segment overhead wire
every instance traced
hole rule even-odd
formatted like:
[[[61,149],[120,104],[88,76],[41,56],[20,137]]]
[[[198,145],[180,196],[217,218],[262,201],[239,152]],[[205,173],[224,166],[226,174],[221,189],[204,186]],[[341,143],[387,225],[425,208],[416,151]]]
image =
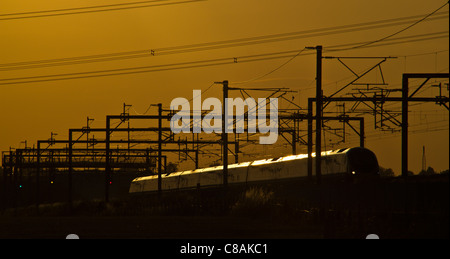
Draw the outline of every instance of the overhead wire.
[[[134,74],[165,71],[204,67],[241,63],[245,63],[285,58],[292,58],[294,54],[296,56],[310,55],[314,53],[298,53],[303,49],[301,49],[287,51],[275,52],[235,57],[222,58],[191,61],[168,64],[114,69],[81,72],[58,74],[11,78],[0,79],[0,85],[4,85],[28,83],[55,81],[73,79],[87,78]],[[448,35],[428,37],[423,37],[423,33],[422,35],[417,35],[418,39],[414,40],[410,38],[414,36],[406,36],[409,38],[408,43],[425,40],[448,37]],[[396,41],[404,38],[388,39],[387,41],[395,41],[394,42],[364,46],[367,47],[373,47],[404,43],[406,42],[404,41],[397,43]],[[355,44],[354,42],[346,45],[348,45]]]
[[[203,66],[209,66],[227,64],[229,58],[224,59],[203,60],[171,64],[150,66],[129,68],[116,69],[99,71],[93,71],[73,73],[50,75],[14,78],[0,79],[0,82],[10,81],[5,83],[0,83],[0,85],[22,83],[50,81],[71,79],[93,77],[100,77],[114,75],[130,74],[148,72],[160,71],[178,69],[182,69]],[[447,3],[426,16],[405,28],[393,34],[387,36],[375,41],[371,41],[347,48],[348,49],[367,47],[375,43],[382,41],[387,41],[392,37],[419,23],[437,12],[447,4]],[[287,53],[286,51],[284,52],[272,53],[240,57],[239,63],[266,60],[266,59],[283,58],[287,56],[273,56]],[[286,62],[279,67],[262,76],[263,77],[274,72],[298,56],[304,50],[300,50],[296,55],[292,57]],[[444,36],[435,36],[437,37],[420,38],[415,40],[423,40],[439,38]],[[234,57],[233,59],[233,63],[237,63],[238,58]],[[132,71],[130,70],[147,69],[142,71]],[[408,36],[408,38],[417,37],[417,35],[413,36]],[[433,34],[441,34],[442,32],[437,33],[430,33]],[[255,58],[264,56],[264,58]],[[148,68],[154,68],[149,71]],[[408,40],[410,43],[412,40]]]
[[[420,127],[425,125],[422,123],[418,123],[409,125],[409,130],[407,132],[417,134],[426,132],[445,131],[449,131],[448,124],[448,120],[434,120],[426,123],[426,128]],[[365,140],[379,138],[386,138],[399,137],[400,129],[399,130],[387,131],[371,131],[371,134],[365,134]],[[346,137],[345,143],[351,143],[360,141],[360,137],[353,134],[349,134],[349,137]],[[369,120],[364,125],[366,129],[374,125],[373,121]]]
[[[200,67],[213,66],[217,65],[239,63],[257,61],[278,58],[289,57],[293,54],[288,55],[289,53],[293,53],[295,51],[287,51],[283,52],[267,53],[256,55],[252,55],[237,57],[222,58],[175,63],[170,64],[146,66],[127,68],[82,72],[59,74],[37,76],[14,78],[0,79],[0,82],[23,80],[33,80],[34,83],[37,80],[54,77],[71,77],[69,78],[61,78],[66,79],[78,78],[79,76],[86,77],[98,77],[112,75],[131,74],[149,72],[172,70],[189,68]],[[102,73],[101,75],[92,75]],[[62,79],[54,79],[58,81]],[[7,83],[0,83],[1,84],[9,84]],[[50,81],[54,81],[51,78]]]
[[[167,2],[171,0],[154,0],[152,1],[145,1],[129,3],[124,3],[104,5],[84,7],[72,8],[58,9],[38,11],[30,12],[14,13],[0,14],[0,21],[35,18],[48,17],[56,16],[69,15],[91,13],[122,10],[141,8],[162,6],[171,5],[190,3],[204,1],[208,0],[188,0],[173,2]],[[142,4],[137,6],[128,6],[131,5],[136,5],[138,4]],[[154,3],[152,4],[144,4],[146,3]]]
[[[306,48],[304,48],[301,50],[296,54],[285,62],[280,65],[274,69],[262,75],[252,79],[244,81],[238,82],[236,82],[230,83],[234,85],[245,84],[259,80],[275,72],[283,67],[289,63],[301,54]]]
[[[210,42],[161,48],[120,52],[61,58],[19,62],[7,63],[0,64],[0,71],[37,68],[56,66],[82,64],[86,63],[110,61],[139,58],[192,52],[243,46],[283,41],[297,39],[344,33],[381,28],[389,26],[399,25],[399,22],[392,23],[392,21],[402,21],[400,24],[410,23],[411,17],[417,18],[417,16],[406,17],[362,23],[300,31],[287,33],[267,35],[230,40]],[[429,22],[433,19],[440,19],[449,17],[447,12],[434,14],[437,16],[428,19]]]
[[[363,48],[378,47],[383,46],[387,46],[396,44],[409,43],[428,40],[440,39],[449,37],[448,31],[443,31],[439,32],[429,33],[424,34],[407,36],[384,40],[384,43],[374,44],[362,46],[362,47],[360,45],[368,42],[369,41],[354,43],[350,43],[332,46],[324,47],[324,53],[329,52],[335,52],[345,50],[354,50],[353,46],[360,46],[358,49]],[[348,47],[341,49],[332,49],[336,47]],[[389,41],[391,41],[397,41],[393,43]],[[398,41],[399,39],[404,41]]]
[[[310,55],[313,53],[298,53],[301,49],[287,51],[275,52],[235,57],[222,58],[184,62],[168,64],[147,66],[124,68],[105,70],[92,71],[58,74],[24,77],[0,79],[0,85],[4,85],[22,83],[27,83],[53,81],[83,78],[100,77],[116,75],[121,75],[141,73],[154,72],[183,69],[214,66],[239,63],[243,63],[276,59],[285,58],[292,58],[294,54],[297,56]],[[420,35],[415,35],[419,37],[419,38],[415,40],[410,39],[414,36],[406,36],[409,38],[408,43],[424,40],[432,39],[436,39],[436,37],[423,38],[423,34]],[[382,46],[395,44],[399,44],[397,42],[383,43]],[[404,38],[388,39],[387,41],[394,41]],[[368,47],[376,47],[380,45],[369,45]],[[354,45],[360,43],[349,43]],[[440,36],[437,38],[445,37],[447,36]]]
[[[298,39],[328,35],[368,30],[383,28],[391,26],[395,26],[410,23],[410,17],[403,18],[396,18],[399,20],[403,20],[407,18],[407,21],[398,22],[392,23],[394,19],[382,20],[371,22],[353,24],[323,28],[301,31],[278,34],[260,36],[247,38],[203,43],[179,46],[165,48],[153,49],[154,54],[162,53],[167,54],[177,53],[181,51],[198,50],[208,50],[225,47],[232,47],[236,46],[257,44]],[[448,12],[442,12],[437,16],[429,19],[426,21],[432,21],[434,20],[448,18]],[[392,22],[384,25],[387,21]]]
[[[347,48],[341,49],[335,49],[332,51],[338,51],[347,50],[365,47],[369,45],[383,41],[384,41],[403,32],[409,29],[422,22],[436,13],[448,4],[449,4],[449,1],[446,1],[445,4],[444,4],[432,12],[428,14],[422,18],[409,25],[404,28],[379,39],[371,41],[355,46]]]
[[[72,8],[54,9],[49,10],[33,11],[26,12],[12,13],[0,14],[0,17],[8,16],[21,15],[39,14],[44,13],[57,12],[70,11],[81,10],[97,8],[101,8],[112,7],[129,5],[140,4],[150,3],[166,1],[168,0],[151,0],[149,1],[144,1],[127,3],[123,3],[104,5],[91,6],[79,7]]]

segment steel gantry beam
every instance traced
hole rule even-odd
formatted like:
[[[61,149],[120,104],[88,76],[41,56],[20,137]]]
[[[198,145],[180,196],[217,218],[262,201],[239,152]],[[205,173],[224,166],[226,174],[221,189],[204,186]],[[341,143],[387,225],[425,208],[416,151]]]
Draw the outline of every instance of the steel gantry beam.
[[[318,45],[314,47],[306,47],[306,49],[312,49],[316,50],[316,122],[316,134],[315,143],[316,141],[315,152],[316,155],[315,162],[317,181],[319,185],[321,181],[321,147],[322,141],[321,137],[322,129],[322,123],[323,109],[330,103],[327,98],[323,95],[322,84],[322,59],[326,58],[329,59],[336,59],[346,68],[357,77],[347,84],[331,95],[332,97],[342,91],[350,85],[355,85],[358,80],[363,77],[371,71],[378,67],[380,71],[383,81],[382,85],[386,85],[382,72],[381,68],[381,64],[388,59],[395,58],[397,57],[326,57],[322,56],[323,47],[320,45]],[[359,75],[354,71],[346,64],[341,59],[383,59],[377,63],[366,71]],[[311,156],[312,150],[310,145],[308,145],[308,156],[310,158],[308,163],[311,163]],[[308,131],[312,133],[312,122],[311,119],[308,123]],[[308,143],[312,143],[312,136],[309,136]],[[312,109],[308,114],[312,119]]]
[[[315,120],[317,121],[317,115],[313,117],[313,103],[316,102],[316,98],[308,98],[308,113],[306,117],[308,120],[308,142],[307,140],[308,148],[308,159],[307,163],[308,173],[308,178],[312,181],[312,172],[313,174],[312,165],[313,135],[313,125],[312,121]],[[327,120],[342,121],[348,123],[348,121],[358,121],[360,126],[359,129],[359,133],[355,132],[360,136],[360,147],[364,147],[365,137],[364,121],[364,117],[337,116],[320,116],[322,120]],[[321,183],[321,174],[317,174],[316,170],[316,177],[317,183]],[[323,99],[328,101],[330,99],[324,97]],[[317,160],[317,152],[315,155]],[[356,131],[353,127],[351,128]],[[315,144],[317,145],[317,140]],[[317,128],[316,131],[317,133]],[[316,148],[317,151],[317,146]],[[321,149],[320,150],[321,153]]]
[[[434,78],[449,78],[449,73],[407,73],[403,74],[402,81],[402,96],[401,100],[402,104],[402,168],[402,176],[407,178],[408,172],[408,103],[410,102],[419,101],[424,98],[417,97],[413,97],[417,92],[429,79]],[[421,85],[409,96],[409,78],[425,79],[425,82]],[[423,100],[423,102],[434,102],[440,105],[444,105],[448,111],[449,107],[445,104],[449,102],[449,97],[441,96],[441,95],[433,98],[429,98],[429,100]]]
[[[145,141],[136,140],[136,143],[147,143],[158,144],[158,148],[156,150],[158,158],[158,190],[160,194],[162,190],[162,171],[161,158],[163,152],[175,152],[178,150],[172,149],[163,149],[162,144],[173,144],[188,143],[197,144],[197,148],[189,149],[186,147],[185,152],[195,152],[195,160],[196,168],[198,168],[198,151],[199,153],[198,144],[219,144],[225,146],[224,155],[228,150],[228,144],[239,145],[238,141],[227,141],[223,144],[225,140],[222,136],[222,141],[211,141],[199,140],[185,141],[163,140],[162,133],[167,131],[171,133],[171,127],[162,127],[162,120],[170,120],[173,115],[163,115],[162,104],[158,104],[158,115],[108,115],[106,118],[106,130],[105,148],[106,152],[105,171],[105,200],[109,201],[109,189],[108,180],[111,174],[110,150],[110,144],[116,142],[118,140],[111,140],[111,134],[115,131],[120,131],[119,128],[111,128],[111,120],[119,119],[120,121],[133,119],[142,120],[148,119],[157,120],[158,124],[158,127],[129,129],[129,130],[142,131],[152,131],[158,133],[158,141],[153,140]],[[234,150],[240,150],[237,146]],[[133,143],[132,139],[127,142]],[[123,129],[122,131],[127,131],[127,129]]]
[[[3,167],[9,167],[18,172],[25,168],[36,168],[36,189],[37,205],[39,204],[40,174],[41,168],[50,167],[54,169],[59,168],[68,168],[68,198],[70,205],[72,202],[72,178],[73,168],[84,167],[91,167],[93,168],[106,167],[106,159],[125,157],[121,152],[127,152],[126,157],[131,157],[140,158],[147,157],[147,162],[141,165],[133,164],[133,167],[140,166],[146,168],[150,166],[148,157],[155,158],[166,161],[166,156],[161,154],[164,152],[195,152],[196,168],[198,168],[198,148],[189,149],[187,144],[208,145],[222,144],[220,140],[174,140],[171,138],[162,141],[161,137],[157,140],[135,140],[131,139],[125,140],[118,140],[110,139],[108,143],[160,144],[169,144],[186,145],[186,148],[180,149],[159,147],[158,149],[153,149],[149,148],[143,149],[109,149],[109,155],[100,154],[106,158],[97,163],[86,161],[73,162],[74,158],[90,158],[99,152],[107,153],[106,139],[81,140],[81,137],[89,132],[107,132],[107,128],[90,128],[84,127],[80,129],[69,129],[69,140],[58,140],[53,138],[53,134],[49,140],[41,140],[37,141],[37,149],[31,148],[14,150],[16,151],[3,152]],[[169,131],[172,129],[165,127],[147,127],[143,128],[116,128],[109,131],[127,132],[146,131]],[[83,148],[74,148],[75,144],[85,144],[105,144],[105,148],[95,148],[91,149]],[[119,166],[124,167],[129,167],[130,165],[114,163],[109,162],[110,168]],[[165,116],[138,116],[140,117],[129,116],[133,118],[162,118]],[[66,148],[49,148],[57,144],[66,144]],[[154,152],[158,151],[162,152],[158,156],[150,155],[150,151]],[[83,133],[76,139],[74,139],[74,133]],[[231,140],[230,144],[237,145],[237,142]],[[114,118],[125,118],[122,116],[110,116]],[[5,170],[5,176],[8,171],[9,170]],[[48,146],[43,148],[43,144]],[[42,163],[42,159],[47,160]],[[163,165],[160,165],[161,170]]]
[[[449,73],[405,73],[402,78],[402,97],[388,97],[377,95],[376,94],[372,97],[322,97],[323,102],[329,103],[332,102],[371,102],[375,103],[382,102],[400,102],[402,105],[402,120],[401,124],[402,130],[402,158],[401,160],[402,176],[407,178],[408,172],[408,102],[432,102],[443,106],[448,110],[449,97],[440,95],[433,97],[413,97],[423,85],[431,78],[449,78]],[[410,78],[425,79],[423,83],[415,89],[411,95],[409,95],[409,80]],[[309,104],[308,115],[312,117],[312,105]],[[312,147],[308,146],[308,157],[311,157]],[[308,131],[312,133],[312,122],[308,124]],[[308,134],[308,143],[312,143],[312,135]],[[317,98],[309,98],[309,102],[317,102]],[[318,176],[316,170],[316,174],[320,179],[320,173]],[[311,167],[308,161],[309,168]],[[316,147],[316,153],[317,151],[317,145]]]
[[[284,98],[283,95],[288,92],[296,92],[286,89],[288,88],[244,88],[230,87],[228,80],[225,80],[221,82],[215,82],[215,84],[222,85],[222,89],[223,93],[222,98],[222,135],[221,133],[223,146],[222,145],[223,168],[223,186],[227,188],[228,180],[228,150],[229,150],[228,146],[229,142],[228,138],[228,134],[225,121],[228,117],[227,118],[228,110],[228,102],[227,100],[229,96],[229,91],[240,91],[245,93],[249,95],[246,91],[268,91],[273,93],[265,99],[269,98],[278,93],[282,93],[280,97]],[[244,117],[250,112],[248,111],[244,113]],[[235,153],[237,157],[238,149],[235,149]],[[235,124],[237,119],[235,119],[234,122]],[[237,143],[236,146],[238,148]]]

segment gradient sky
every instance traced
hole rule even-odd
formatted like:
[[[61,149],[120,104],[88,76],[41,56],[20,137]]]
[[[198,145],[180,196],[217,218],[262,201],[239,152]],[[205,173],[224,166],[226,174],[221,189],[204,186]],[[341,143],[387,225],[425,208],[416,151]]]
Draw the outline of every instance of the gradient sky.
[[[192,44],[228,40],[375,21],[431,13],[446,2],[441,0],[392,0],[372,1],[350,0],[341,1],[259,0],[209,0],[199,2],[124,10],[22,19],[0,20],[0,64],[162,48]],[[104,127],[105,115],[121,113],[123,103],[132,104],[131,113],[143,113],[151,103],[160,103],[168,107],[172,98],[181,97],[190,98],[194,89],[205,89],[215,81],[229,80],[231,84],[261,77],[286,62],[289,58],[256,62],[93,78],[6,85],[0,85],[0,108],[2,115],[0,130],[0,151],[6,151],[11,147],[25,147],[21,141],[27,140],[29,146],[41,139],[48,139],[51,132],[57,132],[59,139],[67,138],[68,129],[84,127],[87,116],[95,118],[92,127]],[[5,71],[0,71],[0,79],[156,65],[185,62],[206,59],[226,58],[290,50],[319,45],[327,46],[376,40],[400,30],[409,24],[398,26],[285,41],[159,56],[84,64]],[[383,65],[383,76],[392,88],[400,88],[402,73],[416,73],[449,72],[448,37],[444,38],[353,50],[334,52],[334,56],[398,56]],[[427,164],[439,171],[449,168],[449,116],[446,108],[431,103],[411,107],[411,124],[409,169],[417,173],[422,167],[422,146],[426,147]],[[315,55],[299,56],[278,70],[242,87],[288,87],[298,91],[293,100],[306,109],[307,97],[314,97]],[[374,130],[373,117],[366,116],[367,147],[375,151],[382,166],[393,168],[396,173],[400,174],[400,132]],[[0,5],[0,19],[5,14],[101,5],[126,2],[118,0],[110,1],[91,0],[63,1],[1,0]],[[324,60],[323,69],[324,95],[330,94],[348,81],[352,74],[335,60]],[[425,21],[401,33],[397,37],[435,32],[448,31],[448,18],[429,22]],[[351,61],[350,63],[357,72],[371,65],[374,61]],[[348,136],[349,141],[332,148],[358,145],[357,136]],[[208,91],[208,96],[222,97],[220,87],[215,87]],[[437,88],[430,89],[421,96],[437,96]],[[369,79],[381,82],[381,75],[374,73]],[[396,110],[401,104],[391,104],[390,109]],[[271,152],[266,146],[262,152],[266,155]],[[306,146],[301,146],[300,152],[306,151]],[[441,11],[449,11],[448,4]]]

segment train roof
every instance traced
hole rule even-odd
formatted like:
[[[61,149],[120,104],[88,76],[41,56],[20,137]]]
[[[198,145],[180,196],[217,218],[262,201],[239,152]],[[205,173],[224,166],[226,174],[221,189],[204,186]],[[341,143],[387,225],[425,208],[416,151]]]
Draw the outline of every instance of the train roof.
[[[265,165],[275,163],[287,161],[304,159],[308,157],[308,154],[300,154],[298,155],[291,155],[273,158],[264,159],[246,162],[237,163],[228,165],[228,169],[238,168],[242,167],[255,166]],[[214,171],[219,171],[223,170],[223,165],[218,166],[190,170],[181,171],[168,174],[163,174],[161,178],[170,177],[174,177],[188,174],[203,173]],[[344,148],[342,149],[332,150],[320,152],[322,156],[327,156],[346,153],[352,148]],[[133,180],[134,181],[148,180],[158,178],[158,175],[147,176],[139,177]],[[312,153],[312,157],[315,157],[315,153]]]

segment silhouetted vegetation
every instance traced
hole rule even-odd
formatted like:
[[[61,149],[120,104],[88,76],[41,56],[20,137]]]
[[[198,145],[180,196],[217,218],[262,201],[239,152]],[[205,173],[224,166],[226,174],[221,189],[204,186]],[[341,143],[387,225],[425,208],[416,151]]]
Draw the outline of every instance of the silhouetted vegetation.
[[[177,172],[178,170],[178,165],[174,163],[170,162],[169,162],[166,167],[166,174],[171,174],[169,173]]]
[[[273,200],[274,192],[269,190],[267,190],[261,187],[252,187],[246,191],[238,201],[232,206],[231,211],[232,215],[243,216],[256,217],[262,214],[266,214],[270,212],[273,204]]]
[[[437,171],[433,168],[429,166],[426,170],[424,170],[420,171],[417,175],[424,176],[429,176],[441,174],[449,174],[449,169],[439,172]],[[380,166],[379,169],[380,177],[384,178],[391,177],[395,177],[396,175],[396,173],[390,168],[385,168]],[[408,176],[414,176],[415,174],[414,172],[410,171],[408,171]]]
[[[431,167],[428,167],[427,170],[423,170],[418,174],[421,175],[432,175],[436,174],[435,170]]]
[[[380,166],[379,168],[380,176],[381,177],[394,177],[395,175],[394,171],[390,168],[384,168]]]

